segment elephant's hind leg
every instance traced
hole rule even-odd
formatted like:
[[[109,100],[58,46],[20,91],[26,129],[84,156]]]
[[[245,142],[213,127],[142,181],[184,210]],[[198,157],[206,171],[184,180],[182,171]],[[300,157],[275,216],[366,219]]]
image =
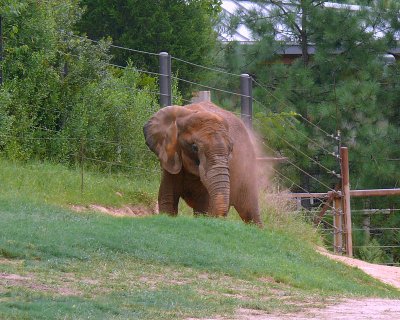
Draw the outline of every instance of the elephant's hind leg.
[[[256,196],[243,196],[240,201],[237,202],[239,203],[234,204],[234,206],[242,220],[247,223],[254,223],[260,226],[261,227],[263,227],[263,224],[259,210],[258,201],[258,197]]]
[[[261,216],[259,212],[258,208],[250,209],[243,209],[235,207],[236,210],[238,211],[239,215],[244,222],[249,223],[254,223],[260,226],[261,227],[263,227],[263,223],[261,219]]]

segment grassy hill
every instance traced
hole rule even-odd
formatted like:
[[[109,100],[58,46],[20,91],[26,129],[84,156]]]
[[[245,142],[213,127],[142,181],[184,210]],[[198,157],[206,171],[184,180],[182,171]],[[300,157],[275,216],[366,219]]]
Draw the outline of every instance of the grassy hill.
[[[19,165],[0,161],[0,319],[52,319],[56,318],[125,319],[177,319],[209,317],[220,315],[232,316],[238,308],[258,309],[268,312],[294,312],[311,305],[318,306],[339,297],[361,296],[400,297],[400,292],[374,280],[358,270],[329,260],[315,252],[314,247],[319,238],[310,226],[296,218],[266,207],[262,213],[267,227],[262,230],[254,226],[243,224],[233,212],[228,219],[194,218],[186,212],[175,219],[161,214],[137,218],[126,217],[120,218],[93,212],[78,213],[69,209],[72,204],[86,205],[95,204],[118,206],[126,204],[151,206],[156,199],[158,180],[150,177],[147,181],[134,181],[126,177],[94,174],[85,174],[84,194],[80,193],[80,172],[56,165],[44,164]]]

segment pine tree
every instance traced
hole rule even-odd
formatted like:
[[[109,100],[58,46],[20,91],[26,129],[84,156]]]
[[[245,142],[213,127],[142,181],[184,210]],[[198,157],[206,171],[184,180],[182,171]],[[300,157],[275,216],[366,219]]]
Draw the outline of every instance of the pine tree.
[[[398,126],[394,121],[393,114],[397,114],[395,88],[387,95],[388,87],[383,85],[391,73],[390,82],[394,82],[398,68],[385,65],[384,54],[395,45],[395,34],[399,29],[396,15],[399,11],[399,4],[393,2],[377,1],[373,2],[373,8],[360,6],[351,10],[345,6],[326,6],[326,1],[302,0],[279,1],[275,0],[258,0],[253,2],[264,9],[242,10],[237,13],[239,18],[236,23],[243,23],[251,29],[256,40],[254,44],[241,50],[245,60],[234,60],[239,64],[246,65],[249,72],[255,75],[256,79],[269,90],[254,88],[256,98],[271,112],[294,111],[302,115],[293,120],[289,127],[295,127],[297,131],[287,136],[288,142],[306,153],[309,157],[303,155],[283,141],[279,133],[275,138],[271,129],[264,129],[268,135],[269,142],[283,153],[293,155],[299,164],[313,175],[319,176],[330,185],[334,184],[333,175],[326,175],[326,170],[316,165],[310,158],[335,171],[339,170],[337,162],[326,153],[321,147],[330,152],[337,148],[337,143],[303,118],[321,127],[324,131],[335,135],[341,131],[342,143],[350,147],[353,183],[356,188],[394,186],[399,182],[399,177],[392,174],[392,165],[382,163],[382,173],[371,178],[372,162],[361,164],[355,162],[379,152],[385,158],[396,158],[395,152],[391,146],[382,144],[383,138],[395,139]],[[289,66],[281,63],[279,52],[293,42],[301,48],[301,56]],[[320,191],[323,186],[317,185],[302,174],[297,177],[291,177],[309,191]],[[311,48],[315,49],[315,54],[310,55]],[[309,139],[316,141],[312,144]],[[265,110],[259,106],[259,110]]]
[[[360,6],[352,7],[327,5],[325,1],[302,0],[292,1],[261,0],[253,2],[270,8],[269,12],[257,10],[239,12],[237,23],[244,23],[252,30],[255,43],[244,48],[240,47],[242,59],[232,59],[241,69],[244,65],[262,87],[256,86],[254,90],[255,99],[262,104],[255,104],[259,114],[258,129],[263,132],[267,145],[289,158],[291,163],[280,166],[279,172],[290,179],[283,182],[294,191],[326,191],[326,186],[333,187],[336,180],[330,170],[339,171],[338,163],[329,152],[337,151],[337,143],[326,133],[336,135],[341,132],[341,143],[349,147],[350,163],[350,180],[352,189],[391,188],[400,186],[400,148],[400,109],[399,64],[390,53],[398,46],[400,23],[399,19],[400,5],[398,1],[373,0],[341,1],[341,3],[355,4]],[[282,63],[281,50],[293,40],[301,49],[301,56],[290,65]],[[373,208],[400,207],[399,199],[393,198],[371,198],[369,204]],[[373,222],[375,227],[392,227],[397,218],[393,215]],[[399,242],[393,236],[387,235],[370,240],[391,246]],[[399,251],[393,250],[382,255],[387,259],[398,261]],[[352,208],[363,208],[362,200],[353,199]],[[361,220],[354,216],[353,223],[362,224]],[[315,48],[315,53],[310,55],[306,49]],[[294,165],[309,173],[312,177],[297,169]],[[358,254],[370,254],[366,249]],[[302,116],[293,116],[290,110]],[[315,178],[323,183],[316,182]]]

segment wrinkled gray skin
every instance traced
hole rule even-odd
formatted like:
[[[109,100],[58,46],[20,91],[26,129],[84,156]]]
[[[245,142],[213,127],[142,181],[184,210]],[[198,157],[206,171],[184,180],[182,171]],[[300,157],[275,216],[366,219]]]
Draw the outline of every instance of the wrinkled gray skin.
[[[249,135],[242,121],[233,114],[209,102],[202,102],[181,107],[177,106],[169,106],[158,111],[147,123],[143,128],[146,144],[158,157],[163,170],[158,200],[160,212],[176,215],[178,211],[178,203],[180,198],[184,199],[189,206],[193,208],[195,214],[202,213],[207,213],[213,216],[226,216],[231,205],[235,208],[244,222],[254,222],[262,227],[258,204],[258,195],[255,152]]]

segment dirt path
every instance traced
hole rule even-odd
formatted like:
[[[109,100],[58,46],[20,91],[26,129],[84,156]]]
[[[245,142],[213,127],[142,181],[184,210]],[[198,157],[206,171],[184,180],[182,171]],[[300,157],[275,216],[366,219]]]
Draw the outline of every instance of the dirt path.
[[[400,267],[380,265],[370,263],[357,259],[332,254],[328,252],[324,249],[319,249],[318,252],[334,260],[339,261],[346,264],[350,266],[356,267],[362,270],[369,275],[375,278],[400,290]],[[400,314],[398,318],[400,320]]]
[[[328,320],[340,320],[395,320],[400,319],[400,300],[382,299],[348,299],[338,304],[332,305],[322,309],[314,308],[309,309],[298,314],[276,315],[269,315],[256,310],[239,309],[235,319],[246,320],[305,320],[309,319]],[[320,253],[332,259],[360,269],[371,276],[400,290],[400,268],[396,267],[373,264],[356,259],[335,255],[328,252],[324,249],[318,249]]]
[[[309,309],[299,314],[279,315],[273,315],[263,314],[255,310],[240,309],[236,315],[236,319],[245,320],[307,320],[311,319],[326,320],[395,320],[400,319],[400,300],[376,299],[362,299],[360,300],[350,299],[341,303],[321,309]]]

